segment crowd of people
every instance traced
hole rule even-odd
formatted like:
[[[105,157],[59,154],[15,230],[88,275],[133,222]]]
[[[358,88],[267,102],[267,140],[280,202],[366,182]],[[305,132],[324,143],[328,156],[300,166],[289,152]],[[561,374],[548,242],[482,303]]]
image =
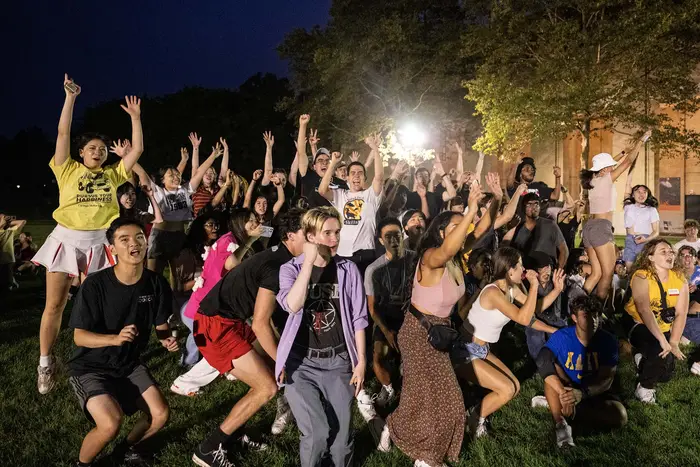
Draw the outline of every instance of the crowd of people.
[[[300,115],[296,155],[290,170],[273,165],[274,136],[266,131],[264,163],[248,180],[231,170],[228,143],[221,137],[200,165],[200,136],[189,134],[191,149],[182,148],[178,165],[166,165],[150,176],[139,163],[144,149],[140,99],[127,96],[122,108],[131,120],[132,138],[113,143],[101,134],[82,135],[77,142],[79,160],[70,156],[72,109],[81,89],[66,74],[56,150],[49,163],[60,189],[55,228],[37,252],[27,231],[20,235],[15,268],[2,276],[46,268],[46,302],[41,322],[38,390],[43,395],[53,390],[59,377],[53,352],[70,290],[78,286],[69,321],[76,347],[67,365],[70,386],[93,427],[83,440],[76,466],[88,467],[118,434],[124,415],[143,414],[114,451],[132,465],[144,465],[150,453],[145,442],[167,423],[170,407],[141,358],[153,328],[164,349],[179,353],[182,374],[166,384],[175,395],[195,398],[217,377],[241,381],[250,388],[213,431],[203,438],[191,457],[196,466],[215,467],[233,466],[228,454],[235,440],[243,449],[266,450],[269,445],[245,432],[246,421],[275,397],[277,413],[270,432],[277,436],[293,421],[300,430],[299,456],[302,467],[316,466],[328,459],[336,466],[353,465],[352,407],[356,405],[381,452],[397,447],[420,467],[438,467],[457,460],[466,434],[474,438],[489,436],[491,415],[518,396],[521,384],[497,346],[506,326],[523,327],[527,351],[544,382],[544,394],[532,398],[531,407],[550,410],[556,446],[574,447],[572,426],[621,427],[628,421],[616,378],[622,340],[630,342],[638,373],[635,397],[653,405],[659,385],[672,377],[675,363],[686,358],[680,346],[685,341],[700,343],[700,245],[697,220],[685,221],[685,239],[674,247],[659,235],[658,203],[647,186],[630,184],[638,149],[651,135],[646,133],[616,157],[601,152],[580,176],[584,191],[576,200],[561,182],[561,169],[554,167],[555,188],[536,180],[535,160],[525,156],[510,170],[504,187],[497,173],[481,174],[482,155],[474,172],[464,170],[460,146],[456,170],[446,173],[438,157],[431,168],[412,169],[404,161],[383,161],[380,134],[366,137],[367,158],[354,151],[349,161],[322,146],[308,115]],[[611,214],[619,209],[614,181],[627,172],[624,201],[625,247],[615,247]],[[4,263],[9,242],[25,223],[0,214],[0,239]],[[466,404],[463,387],[482,387],[484,397]],[[373,395],[364,383],[373,374],[380,384]],[[105,166],[110,151],[121,159],[115,164]],[[189,331],[183,340],[175,331],[180,323]],[[581,225],[582,248],[575,245]],[[182,178],[191,162],[190,180]],[[700,362],[690,370],[700,376]]]

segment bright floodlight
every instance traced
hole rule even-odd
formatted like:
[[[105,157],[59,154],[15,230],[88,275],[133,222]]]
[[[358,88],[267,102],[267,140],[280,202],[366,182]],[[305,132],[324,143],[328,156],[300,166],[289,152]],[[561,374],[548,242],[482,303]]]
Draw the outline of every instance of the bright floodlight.
[[[404,146],[408,148],[412,148],[421,147],[425,143],[426,139],[425,133],[424,133],[414,124],[409,124],[402,129],[398,132],[400,136],[401,142]]]

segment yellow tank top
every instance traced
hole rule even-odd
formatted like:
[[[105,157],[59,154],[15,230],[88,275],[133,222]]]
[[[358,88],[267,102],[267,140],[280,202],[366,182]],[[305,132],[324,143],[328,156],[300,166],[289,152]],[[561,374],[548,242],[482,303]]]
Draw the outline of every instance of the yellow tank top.
[[[84,165],[69,157],[62,165],[56,166],[52,157],[49,165],[55,176],[59,190],[59,207],[54,211],[53,216],[57,223],[69,229],[83,231],[106,229],[119,215],[119,204],[116,194],[117,188],[131,177],[126,171],[122,162],[92,171]]]
[[[633,276],[648,280],[650,306],[659,327],[662,332],[668,332],[671,328],[671,324],[663,321],[661,317],[662,305],[659,286],[654,276],[646,271],[636,271]],[[661,282],[666,292],[666,303],[667,307],[674,307],[678,300],[681,291],[686,281],[685,278],[674,271],[669,271],[669,276],[667,282]],[[625,310],[638,324],[643,322],[637,310],[632,297],[631,296],[625,306]]]

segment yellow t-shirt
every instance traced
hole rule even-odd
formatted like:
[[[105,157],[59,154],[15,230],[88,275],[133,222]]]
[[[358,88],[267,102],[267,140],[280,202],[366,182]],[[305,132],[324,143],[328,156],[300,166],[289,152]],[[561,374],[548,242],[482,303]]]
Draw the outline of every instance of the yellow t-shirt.
[[[15,262],[14,248],[14,235],[17,229],[16,227],[9,227],[5,229],[0,229],[0,265],[11,264]]]
[[[471,248],[469,251],[465,251],[462,255],[463,259],[462,267],[464,275],[465,274],[469,273],[469,270],[467,266],[467,265],[470,255],[472,251]],[[475,230],[475,224],[473,223],[468,227],[467,236]]]
[[[53,157],[49,164],[56,178],[59,189],[59,207],[53,212],[53,218],[61,225],[70,229],[84,231],[106,229],[119,215],[119,206],[116,194],[117,187],[129,179],[130,175],[126,171],[122,162],[92,171],[82,164],[69,157],[62,165],[56,167]]]
[[[664,333],[671,329],[672,324],[663,321],[660,314],[662,309],[662,305],[659,287],[656,280],[653,275],[645,271],[636,271],[633,276],[648,280],[650,306],[660,330]],[[679,274],[674,271],[669,271],[669,277],[667,281],[662,283],[666,293],[666,304],[668,308],[675,307],[681,291],[686,281],[684,276]],[[632,296],[625,306],[625,311],[638,323],[642,323],[642,320],[638,313]]]

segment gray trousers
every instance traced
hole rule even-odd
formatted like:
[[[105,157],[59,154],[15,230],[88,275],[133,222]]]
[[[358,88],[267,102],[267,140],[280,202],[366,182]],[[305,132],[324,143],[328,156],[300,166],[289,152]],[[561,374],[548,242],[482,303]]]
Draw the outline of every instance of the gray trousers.
[[[300,448],[301,467],[318,467],[328,451],[335,467],[350,467],[353,462],[353,442],[351,432],[352,406],[355,388],[350,382],[352,375],[352,366],[348,352],[343,352],[330,358],[312,358],[296,354],[293,348],[285,365],[287,384],[285,388],[285,395],[301,433]]]

